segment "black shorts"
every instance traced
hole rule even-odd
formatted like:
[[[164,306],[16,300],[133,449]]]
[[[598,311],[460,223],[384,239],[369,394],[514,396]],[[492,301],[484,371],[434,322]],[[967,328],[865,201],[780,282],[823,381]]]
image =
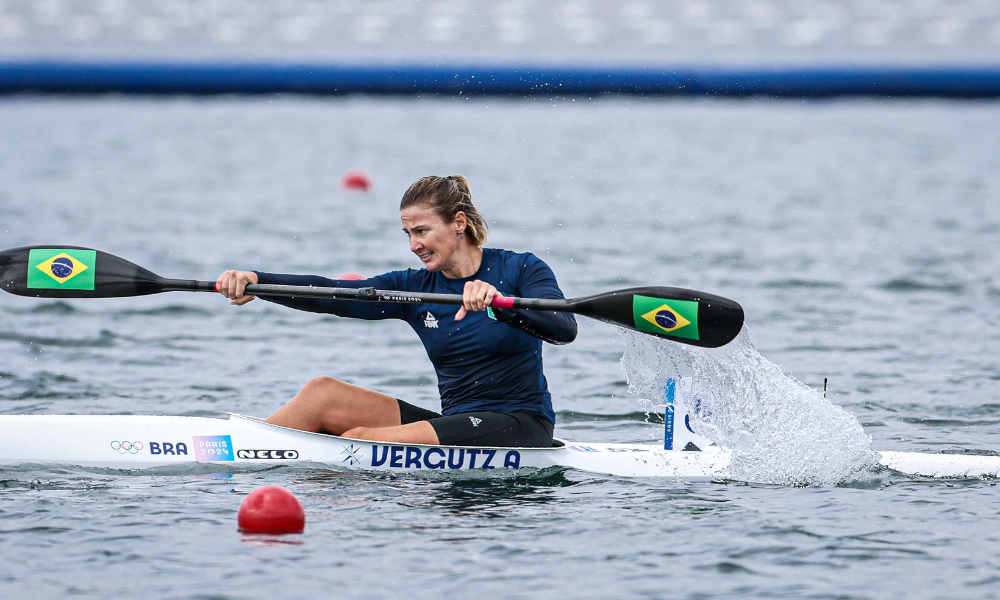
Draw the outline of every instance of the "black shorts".
[[[461,446],[536,448],[552,447],[554,425],[545,417],[525,412],[502,413],[480,411],[444,416],[436,412],[418,407],[398,399],[402,425],[420,421],[428,421],[434,429],[441,445]]]

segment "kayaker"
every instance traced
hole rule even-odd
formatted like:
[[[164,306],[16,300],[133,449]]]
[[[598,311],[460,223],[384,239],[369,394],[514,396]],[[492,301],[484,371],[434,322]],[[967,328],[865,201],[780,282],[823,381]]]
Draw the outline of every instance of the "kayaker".
[[[328,287],[374,287],[378,289],[463,295],[464,306],[367,302],[324,299],[263,297],[269,301],[302,310],[370,320],[401,319],[410,324],[422,341],[437,374],[442,414],[428,410],[384,394],[329,377],[317,377],[306,383],[296,396],[268,418],[270,423],[313,432],[325,432],[352,438],[390,442],[477,446],[546,447],[552,444],[554,413],[542,366],[542,341],[561,345],[575,340],[578,324],[571,313],[486,309],[496,295],[564,299],[551,268],[534,255],[484,247],[488,226],[474,205],[467,180],[461,174],[447,177],[429,176],[415,181],[404,194],[400,206],[401,226],[409,238],[410,249],[421,261],[424,268],[395,271],[363,280],[335,280],[313,275],[288,275],[251,271],[226,271],[218,278],[217,289],[235,305],[245,304],[255,297],[244,293],[245,285],[258,283]]]

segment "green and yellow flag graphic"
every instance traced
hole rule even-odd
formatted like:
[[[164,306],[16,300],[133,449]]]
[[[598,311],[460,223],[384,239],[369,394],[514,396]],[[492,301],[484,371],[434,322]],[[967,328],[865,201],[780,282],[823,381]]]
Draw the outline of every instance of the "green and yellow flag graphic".
[[[31,249],[29,253],[27,283],[27,288],[45,289],[95,290],[96,250],[60,249]]]
[[[637,295],[633,295],[633,313],[635,325],[637,329],[658,334],[688,339],[699,340],[698,321],[698,302],[678,300],[666,300],[659,298]]]

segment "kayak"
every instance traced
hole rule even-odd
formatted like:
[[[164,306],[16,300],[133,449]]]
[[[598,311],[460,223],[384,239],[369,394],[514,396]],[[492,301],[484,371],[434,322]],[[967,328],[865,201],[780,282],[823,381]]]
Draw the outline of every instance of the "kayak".
[[[730,453],[718,449],[701,452],[671,452],[650,444],[617,444],[579,443],[556,440],[552,448],[493,448],[381,443],[297,430],[266,423],[263,419],[231,413],[229,419],[169,416],[0,415],[0,464],[60,464],[121,469],[136,469],[212,462],[213,467],[315,463],[342,469],[395,472],[522,472],[560,467],[623,476],[650,476],[703,479],[712,477],[728,464]]]
[[[514,476],[549,469],[573,469],[612,476],[665,478],[696,481],[724,478],[732,452],[712,444],[699,448],[689,441],[683,449],[670,449],[654,444],[581,443],[556,439],[551,448],[490,448],[373,442],[285,428],[251,416],[231,414],[228,419],[170,416],[98,415],[0,415],[0,465],[50,464],[119,469],[142,469],[203,464],[215,470],[237,470],[255,466],[315,464],[338,469],[370,472]],[[907,475],[946,478],[1000,477],[1000,456],[949,455],[906,452],[880,452],[880,465]]]

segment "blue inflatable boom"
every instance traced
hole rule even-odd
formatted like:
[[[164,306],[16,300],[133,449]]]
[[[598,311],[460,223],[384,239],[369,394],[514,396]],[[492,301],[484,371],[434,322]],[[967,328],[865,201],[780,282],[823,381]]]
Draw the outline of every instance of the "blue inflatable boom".
[[[45,93],[248,94],[294,93],[339,95],[346,94],[541,96],[590,96],[602,94],[760,96],[810,98],[841,96],[868,96],[976,98],[1000,97],[1000,65],[913,66],[883,65],[768,67],[572,66],[528,65],[313,64],[242,62],[0,61],[0,93],[38,92]]]

